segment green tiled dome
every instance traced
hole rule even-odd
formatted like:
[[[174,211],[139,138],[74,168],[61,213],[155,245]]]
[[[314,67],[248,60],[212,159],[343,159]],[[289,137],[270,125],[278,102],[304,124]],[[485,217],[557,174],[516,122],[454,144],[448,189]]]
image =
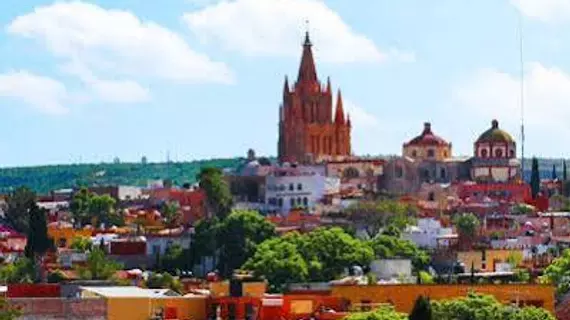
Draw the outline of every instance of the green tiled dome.
[[[480,135],[476,142],[502,142],[513,143],[515,142],[513,138],[510,134],[505,131],[500,129],[499,125],[497,120],[492,120],[492,127]]]

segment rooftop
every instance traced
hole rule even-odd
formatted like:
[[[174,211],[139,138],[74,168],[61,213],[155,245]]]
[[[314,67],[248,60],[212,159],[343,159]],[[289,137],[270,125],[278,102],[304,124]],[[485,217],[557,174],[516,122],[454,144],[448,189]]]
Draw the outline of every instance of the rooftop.
[[[179,294],[169,289],[147,289],[134,286],[120,286],[98,287],[88,287],[82,286],[80,290],[87,291],[93,293],[102,297],[113,297],[148,298],[165,297],[180,296]]]

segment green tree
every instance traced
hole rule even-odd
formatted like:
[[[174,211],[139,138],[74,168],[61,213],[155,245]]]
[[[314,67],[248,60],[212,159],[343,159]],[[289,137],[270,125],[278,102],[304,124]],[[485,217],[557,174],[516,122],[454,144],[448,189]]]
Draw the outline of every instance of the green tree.
[[[73,217],[78,224],[82,226],[90,223],[90,218],[89,205],[92,195],[87,188],[82,188],[77,192],[75,193],[70,204],[70,211]]]
[[[255,275],[267,277],[273,291],[279,291],[288,283],[303,281],[328,281],[336,279],[342,275],[346,269],[356,265],[367,266],[374,259],[374,252],[367,242],[361,241],[344,232],[341,228],[320,228],[306,234],[291,233],[279,238],[273,238],[265,241],[259,245],[254,255],[243,265],[243,269],[254,271]]]
[[[76,237],[72,239],[70,246],[71,249],[77,250],[81,252],[86,252],[91,250],[93,246],[91,239],[86,237]]]
[[[169,273],[165,272],[166,273],[152,273],[148,278],[145,283],[147,288],[156,289],[169,289],[182,294],[182,289],[183,289],[182,285],[178,279],[173,276]]]
[[[382,307],[372,311],[366,312],[360,312],[352,313],[344,319],[347,320],[408,320],[408,316],[404,314],[396,312],[392,307]]]
[[[371,238],[375,236],[384,229],[391,227],[390,232],[392,232],[396,229],[401,231],[408,225],[413,223],[417,214],[417,209],[416,207],[393,200],[381,200],[379,201],[359,201],[349,207],[346,211],[347,218],[355,224],[363,226]]]
[[[232,197],[228,183],[225,181],[223,173],[219,168],[209,167],[203,167],[197,177],[200,188],[203,189],[206,194],[207,200],[207,204],[209,211],[221,219],[225,218],[226,216],[230,214],[232,206]]]
[[[532,167],[531,176],[531,180],[530,182],[532,195],[533,199],[535,199],[540,191],[540,181],[539,168],[538,159],[535,157],[532,158],[532,162],[531,169]]]
[[[27,258],[23,257],[17,259],[14,263],[6,264],[0,267],[0,279],[3,283],[7,284],[14,283],[33,283],[36,277],[36,272],[35,267],[33,261]]]
[[[74,196],[70,204],[70,210],[76,222],[77,223],[82,226],[87,224],[94,223],[97,225],[102,223],[108,226],[115,225],[120,226],[124,225],[124,221],[122,215],[115,210],[116,200],[109,195],[97,195],[90,192],[85,188],[81,188]]]
[[[35,281],[37,282],[42,281],[41,276],[43,273],[41,269],[43,265],[42,261],[44,256],[47,251],[54,248],[53,239],[49,238],[47,230],[46,210],[40,208],[34,203],[28,214],[29,221],[26,246],[24,252],[26,257],[32,261],[35,267],[36,272]]]
[[[201,263],[204,268],[206,259],[206,257],[214,257],[214,265],[217,254],[218,243],[217,245],[218,231],[220,225],[219,220],[215,217],[209,219],[203,219],[198,222],[195,227],[194,233],[192,236],[191,256],[193,260],[192,264]]]
[[[29,225],[25,250],[25,255],[30,259],[34,260],[42,257],[48,250],[53,248],[53,240],[48,236],[47,229],[46,211],[34,204],[30,210],[28,216],[29,220],[28,225]]]
[[[456,299],[435,301],[431,302],[434,319],[443,320],[455,320],[459,319],[478,320],[486,320],[490,319],[497,320],[554,320],[556,319],[545,310],[532,307],[519,308],[501,304],[493,296],[481,295],[470,293],[465,297]]]
[[[285,289],[285,285],[289,283],[302,282],[306,281],[309,275],[307,263],[299,251],[295,243],[292,243],[287,237],[273,238],[265,241],[259,245],[254,255],[244,265],[242,269],[253,271],[255,275],[259,277],[264,276],[267,280],[269,284],[269,288],[271,292],[281,292]]]
[[[562,296],[569,292],[570,292],[570,249],[565,249],[561,256],[557,258],[545,269],[542,277],[540,278],[541,282],[555,284],[557,289],[556,292],[558,296]]]
[[[413,308],[409,316],[409,320],[430,320],[432,319],[432,315],[431,304],[429,299],[425,297],[420,295],[416,300]]]
[[[24,233],[28,233],[29,222],[28,213],[33,208],[36,203],[36,194],[29,188],[22,186],[9,193],[6,200],[5,218],[7,223],[18,232]]]
[[[552,169],[552,173],[551,178],[552,180],[556,180],[558,178],[557,175],[556,166],[557,165],[553,164]]]
[[[367,243],[353,237],[340,228],[336,227],[332,228],[319,228],[301,237],[291,239],[297,239],[299,247],[309,266],[310,278],[311,281],[327,281],[336,279],[344,273],[345,269],[356,265],[363,266],[368,266],[374,257],[374,251]]]
[[[22,314],[22,311],[19,309],[10,305],[8,301],[4,298],[0,298],[0,320],[15,320],[19,318]]]
[[[177,202],[166,202],[162,207],[161,211],[164,223],[168,228],[172,228],[177,226],[180,222],[181,218],[181,213],[179,205]]]
[[[392,236],[380,235],[373,239],[370,244],[374,251],[376,257],[381,259],[398,258],[411,258],[415,270],[422,270],[426,269],[430,261],[430,256],[426,251],[419,249],[412,241],[404,240]]]
[[[249,211],[235,210],[217,226],[217,244],[220,251],[220,259],[218,263],[219,269],[223,275],[228,276],[245,263],[255,252],[257,245],[270,238],[276,236],[275,226],[269,222],[261,215],[255,211]]]
[[[480,222],[478,218],[474,214],[470,213],[464,213],[456,216],[453,221],[454,225],[458,228],[459,233],[471,238],[476,236]]]
[[[187,268],[185,261],[186,257],[187,257],[183,248],[179,245],[175,244],[170,246],[166,249],[165,253],[161,258],[161,271],[167,272],[171,274],[175,274],[176,272]]]
[[[95,248],[88,254],[87,258],[86,265],[77,267],[78,273],[81,279],[88,280],[108,280],[113,278],[116,272],[122,268],[122,265],[113,261],[108,259],[103,251],[99,248]]]

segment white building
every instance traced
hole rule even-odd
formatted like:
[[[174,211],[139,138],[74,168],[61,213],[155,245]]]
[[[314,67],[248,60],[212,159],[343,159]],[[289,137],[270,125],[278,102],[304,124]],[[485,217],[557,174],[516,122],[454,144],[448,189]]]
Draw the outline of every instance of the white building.
[[[326,170],[324,165],[317,165],[315,166],[285,166],[276,169],[266,177],[265,192],[265,203],[270,210],[282,213],[288,213],[291,209],[298,208],[306,208],[310,211],[314,210],[316,205],[321,201],[326,194],[338,193],[340,186],[340,180],[334,177],[330,178],[326,176]]]
[[[443,239],[441,238],[452,236],[453,232],[452,228],[443,228],[438,220],[431,218],[423,218],[418,220],[417,226],[408,226],[402,234],[402,238],[414,242],[418,247],[427,248],[436,248],[438,244],[438,239]],[[439,245],[445,245],[444,242],[449,240],[442,240]]]
[[[156,256],[157,254],[164,255],[168,247],[173,245],[177,245],[185,249],[190,248],[191,242],[191,232],[185,231],[181,233],[176,230],[171,235],[167,233],[165,234],[150,234],[146,235],[146,240],[147,256]]]
[[[370,265],[370,272],[376,276],[378,280],[389,280],[398,279],[402,280],[406,282],[412,278],[412,263],[410,259],[380,259],[378,260],[374,260]]]

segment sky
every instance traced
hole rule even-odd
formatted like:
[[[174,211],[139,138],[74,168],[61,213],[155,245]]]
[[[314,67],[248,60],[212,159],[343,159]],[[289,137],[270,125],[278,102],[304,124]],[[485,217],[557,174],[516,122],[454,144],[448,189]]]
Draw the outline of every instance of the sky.
[[[340,89],[353,124],[352,143],[355,155],[399,154],[403,143],[420,133],[424,122],[431,122],[433,131],[452,143],[454,155],[471,155],[475,138],[489,127],[494,118],[520,142],[521,79],[524,96],[526,156],[570,157],[566,137],[570,136],[570,33],[570,0],[251,0],[116,0],[82,1],[4,0],[0,2],[0,106],[2,122],[0,129],[0,166],[11,166],[87,162],[139,161],[143,155],[151,161],[204,159],[243,156],[250,147],[260,155],[276,155],[278,112],[285,75],[294,82],[298,69],[304,32],[309,29],[321,81],[330,76],[334,90]],[[523,31],[523,63],[521,68],[519,30]]]

